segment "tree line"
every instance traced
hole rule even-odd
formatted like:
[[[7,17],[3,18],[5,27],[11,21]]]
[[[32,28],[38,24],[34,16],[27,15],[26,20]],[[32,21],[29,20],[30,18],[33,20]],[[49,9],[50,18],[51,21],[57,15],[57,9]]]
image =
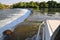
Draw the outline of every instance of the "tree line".
[[[0,2],[0,9],[8,9],[9,7],[9,5],[1,4]]]
[[[60,3],[58,3],[55,1],[42,2],[38,3],[40,2],[36,2],[30,1],[32,2],[20,2],[12,5],[12,8],[32,8],[36,9],[43,8],[60,8]]]
[[[9,6],[10,5],[5,5],[0,3],[0,9],[3,8],[31,8],[35,9],[46,8],[60,8],[60,3],[58,3],[55,1],[42,2],[38,3],[40,2],[36,2],[30,1],[32,2],[20,2],[13,4]]]

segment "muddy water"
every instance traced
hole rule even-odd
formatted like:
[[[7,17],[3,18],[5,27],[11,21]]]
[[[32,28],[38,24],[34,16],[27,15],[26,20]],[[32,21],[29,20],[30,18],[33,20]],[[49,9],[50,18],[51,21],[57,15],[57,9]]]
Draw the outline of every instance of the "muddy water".
[[[32,40],[32,37],[35,36],[36,39],[36,36],[35,35],[37,34],[39,26],[43,19],[44,20],[45,17],[49,19],[53,17],[57,17],[58,14],[60,13],[58,12],[58,14],[57,13],[56,11],[50,11],[48,10],[48,11],[41,10],[39,12],[34,11],[25,21],[18,25],[17,25],[17,28],[14,30],[15,37],[17,40]],[[51,14],[50,14],[51,13]],[[56,14],[57,14],[57,15]]]

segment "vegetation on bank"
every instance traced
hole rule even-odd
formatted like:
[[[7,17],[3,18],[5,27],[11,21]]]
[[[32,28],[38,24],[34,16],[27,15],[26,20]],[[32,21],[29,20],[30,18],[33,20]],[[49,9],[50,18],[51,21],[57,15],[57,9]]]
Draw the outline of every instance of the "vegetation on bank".
[[[9,5],[1,4],[0,2],[0,9],[9,9],[10,8]]]
[[[43,8],[60,8],[60,3],[58,3],[55,1],[42,2],[38,3],[40,2],[36,2],[30,1],[32,2],[27,3],[29,2],[20,2],[12,5],[12,8],[32,8],[36,9]]]
[[[13,4],[9,6],[10,5],[5,5],[0,3],[0,9],[11,8],[31,8],[35,9],[46,8],[60,8],[60,3],[58,3],[55,1],[42,2],[38,3],[40,2],[36,2],[30,1],[32,2],[20,2]]]

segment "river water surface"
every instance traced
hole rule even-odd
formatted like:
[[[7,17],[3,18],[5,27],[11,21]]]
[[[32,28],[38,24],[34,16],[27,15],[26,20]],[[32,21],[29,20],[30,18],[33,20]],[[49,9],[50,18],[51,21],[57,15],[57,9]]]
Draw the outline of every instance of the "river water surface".
[[[16,28],[14,29],[14,32],[13,32],[15,35],[14,35],[15,37],[12,37],[12,38],[15,38],[17,40],[18,39],[18,40],[30,40],[30,39],[32,40],[34,37],[35,36],[36,39],[36,36],[35,35],[38,33],[38,28],[39,28],[40,23],[45,19],[59,19],[60,20],[60,9],[58,8],[57,9],[51,8],[51,9],[44,8],[39,10],[39,11],[34,10],[33,13],[26,20],[19,24],[18,25],[16,25]],[[17,13],[19,13],[20,12],[20,10],[10,9],[4,11],[0,10],[0,22],[1,20],[4,20],[8,18],[13,17],[13,15],[17,15]],[[10,11],[9,11],[10,10]],[[19,14],[18,14],[19,15]],[[35,40],[35,39],[34,40]]]

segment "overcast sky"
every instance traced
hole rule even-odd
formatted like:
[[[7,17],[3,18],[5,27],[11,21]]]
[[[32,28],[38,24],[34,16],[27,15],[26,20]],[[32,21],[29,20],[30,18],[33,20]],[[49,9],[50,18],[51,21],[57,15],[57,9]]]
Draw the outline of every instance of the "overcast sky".
[[[11,5],[11,4],[19,2],[27,2],[34,1],[35,3],[35,1],[39,2],[46,1],[47,2],[49,0],[0,0],[0,3],[5,4]],[[53,0],[59,2],[60,2],[60,0]]]

